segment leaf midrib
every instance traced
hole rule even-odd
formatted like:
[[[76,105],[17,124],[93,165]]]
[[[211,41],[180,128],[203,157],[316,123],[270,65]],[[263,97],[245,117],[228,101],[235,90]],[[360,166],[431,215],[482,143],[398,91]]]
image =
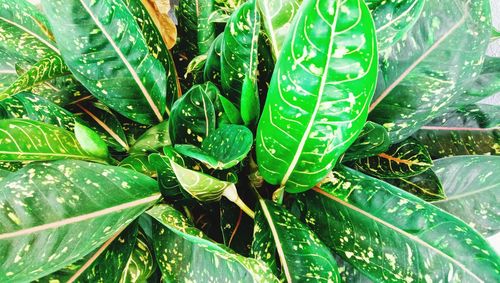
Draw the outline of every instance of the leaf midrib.
[[[482,280],[465,266],[461,263],[440,250],[436,248],[419,238],[389,223],[359,208],[332,195],[328,193],[317,187],[311,188],[317,193],[326,197],[354,211],[359,213],[380,224],[390,229],[431,250],[452,262],[459,267],[464,271],[469,274],[480,282],[484,283],[484,281]]]
[[[482,193],[482,192],[487,191],[496,187],[500,187],[500,185],[498,184],[493,184],[488,186],[487,186],[482,189],[468,192],[461,194],[455,195],[442,200],[432,202],[432,204],[441,203],[445,203],[451,201],[452,201],[469,196]]]

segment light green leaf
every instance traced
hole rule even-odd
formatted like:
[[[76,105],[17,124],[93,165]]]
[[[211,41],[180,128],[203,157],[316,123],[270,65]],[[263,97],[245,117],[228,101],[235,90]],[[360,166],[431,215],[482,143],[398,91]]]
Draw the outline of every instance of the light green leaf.
[[[119,282],[122,283],[126,283],[147,282],[147,279],[151,277],[154,272],[156,267],[154,261],[152,248],[148,244],[146,236],[140,231],[137,238],[136,244],[125,267],[124,271]]]
[[[100,137],[96,132],[89,128],[75,121],[75,126],[74,130],[75,136],[79,144],[84,151],[97,158],[105,160],[109,157],[109,153],[107,145]]]
[[[169,121],[165,121],[156,125],[149,129],[137,139],[137,141],[131,146],[130,152],[135,153],[153,152],[157,151],[165,146],[168,146],[172,144],[170,139],[169,130]]]
[[[375,123],[368,121],[363,128],[360,134],[356,140],[348,149],[343,157],[343,161],[347,161],[369,157],[383,152],[389,149],[390,145],[390,142],[388,134],[384,127]]]
[[[47,124],[41,122],[21,119],[8,119],[4,120],[0,120],[0,161],[29,161],[46,160],[69,159],[75,159],[92,160],[104,162],[102,158],[84,150],[73,133],[53,125]]]
[[[125,4],[120,0],[107,1],[103,0],[94,1],[84,0],[43,0],[42,4],[51,24],[63,57],[74,76],[102,102],[126,117],[143,124],[151,124],[156,121],[163,121],[166,104],[166,75],[162,64],[151,54],[139,27]]]
[[[404,38],[389,48],[381,51],[380,74],[375,98],[370,107],[370,120],[385,126],[393,143],[400,142],[439,115],[442,111],[462,94],[466,83],[480,73],[485,52],[489,41],[491,18],[489,1],[435,0],[426,0],[422,15],[407,33]],[[460,49],[459,46],[468,46]]]
[[[231,124],[240,124],[242,123],[242,119],[239,111],[234,104],[222,95],[219,94],[218,99],[220,100],[222,108],[223,108],[224,112],[228,119]]]
[[[417,175],[429,169],[432,165],[432,160],[426,148],[420,143],[412,138],[410,138],[400,143],[391,145],[387,151],[378,155],[357,160],[349,164],[350,167],[363,172],[367,174],[381,178],[392,178],[409,177]]]
[[[62,160],[46,163],[33,163],[15,173],[11,174],[0,183],[0,188],[11,188],[2,191],[0,199],[0,282],[27,282],[51,273],[64,267],[97,248],[115,233],[126,226],[159,198],[155,181],[145,176],[123,168],[113,167],[73,160]]]
[[[434,202],[433,204],[450,213],[460,218],[485,236],[490,236],[500,232],[500,210],[498,206],[498,200],[500,196],[500,176],[497,169],[500,168],[500,157],[496,156],[458,156],[440,159],[435,161],[433,169],[442,183],[447,197],[446,199]]]
[[[300,200],[298,207],[303,214],[304,221],[309,224],[323,242],[350,263],[377,282],[411,281],[416,282],[424,281],[431,282],[445,281],[450,282],[495,282],[499,280],[500,260],[495,252],[477,232],[455,217],[416,197],[382,181],[369,177],[351,169],[340,167],[338,171],[334,171],[335,179],[331,182],[323,184],[321,189],[316,188],[298,196]]]
[[[12,172],[2,169],[0,169],[0,182],[10,174]]]
[[[220,282],[278,282],[268,267],[262,262],[258,260],[244,257],[234,252],[223,245],[214,242],[197,229],[179,212],[167,205],[159,205],[146,212],[155,219],[153,223],[154,240],[153,244],[156,254],[162,256],[157,257],[159,266],[162,272],[164,281],[171,282],[185,281],[222,283]]]
[[[256,7],[256,1],[249,1],[238,7],[232,14],[224,30],[224,34],[221,45],[221,82],[223,94],[236,105],[240,105],[244,80],[246,76],[254,86],[256,83],[258,59],[258,43],[260,27],[260,15]]]
[[[278,58],[284,41],[290,31],[290,27],[294,18],[297,13],[302,2],[302,0],[280,0],[276,1],[258,0],[257,1],[258,6],[262,14],[262,20],[267,35],[271,42],[273,56],[276,60]]]
[[[248,76],[245,76],[242,87],[242,92],[240,106],[242,119],[245,125],[248,126],[254,127],[257,123],[260,113],[260,103],[259,98],[256,87],[257,87]]]
[[[285,186],[288,192],[299,192],[307,190],[322,180],[334,166],[339,158],[356,139],[365,124],[369,104],[375,87],[377,72],[377,51],[374,25],[364,2],[355,0],[340,1],[318,0],[308,0],[303,2],[283,46],[280,57],[276,65],[263,112],[258,128],[256,142],[257,161],[259,169],[265,180],[271,184]]]
[[[7,88],[7,87],[17,79],[18,75],[15,68],[16,60],[13,56],[10,55],[5,53],[4,51],[0,49],[0,92]]]
[[[255,258],[266,262],[271,261],[270,267],[274,263],[277,252],[281,265],[281,272],[286,282],[340,282],[340,278],[335,260],[328,247],[323,244],[315,234],[304,224],[284,208],[268,200],[259,198],[259,205],[255,217],[254,240],[252,247],[252,252]]]
[[[244,159],[248,155],[253,143],[253,136],[251,131],[244,126],[236,125],[223,125],[206,138],[201,144],[201,148],[191,145],[176,145],[175,148],[180,154],[196,159],[204,163],[210,168],[219,169],[219,170],[228,169],[234,166]]]

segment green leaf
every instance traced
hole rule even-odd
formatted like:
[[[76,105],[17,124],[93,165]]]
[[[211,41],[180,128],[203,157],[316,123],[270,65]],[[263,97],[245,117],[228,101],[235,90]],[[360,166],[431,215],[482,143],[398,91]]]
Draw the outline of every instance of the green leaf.
[[[75,136],[79,144],[85,152],[89,153],[90,155],[99,159],[105,160],[109,157],[109,153],[107,145],[100,137],[96,132],[89,128],[77,122],[76,121],[74,130]]]
[[[38,121],[57,126],[73,132],[75,116],[70,112],[60,107],[48,100],[28,92],[22,92],[6,99],[0,101],[0,119],[5,119],[20,118],[30,120]]]
[[[110,237],[128,224],[156,201],[160,197],[153,179],[126,169],[72,160],[63,160],[46,163],[33,163],[15,173],[11,174],[0,183],[0,188],[7,188],[0,197],[0,270],[0,282],[27,282],[51,273],[64,267],[97,248]]]
[[[286,282],[316,282],[321,281],[340,282],[340,278],[335,260],[329,249],[319,239],[306,225],[301,223],[298,219],[285,209],[269,200],[259,198],[259,206],[255,217],[254,240],[252,247],[252,252],[255,258],[267,262],[269,261],[274,262],[277,252],[281,265],[281,271]]]
[[[17,79],[18,75],[15,68],[16,60],[16,59],[11,56],[7,54],[2,50],[0,48],[0,92],[7,88],[7,87]]]
[[[285,186],[288,192],[299,192],[307,190],[323,179],[333,167],[337,160],[356,139],[365,124],[368,107],[375,87],[377,71],[377,52],[374,25],[364,2],[353,0],[334,2],[327,0],[308,0],[303,3],[294,23],[284,44],[272,78],[265,107],[258,128],[256,142],[256,150],[259,169],[265,180],[271,184]]]
[[[208,82],[202,85],[195,85],[175,103],[172,109],[169,126],[171,139],[173,144],[189,144],[198,145],[216,129],[216,124],[219,110],[215,103],[220,92],[212,82]]]
[[[91,2],[74,0],[43,0],[42,4],[51,24],[55,36],[61,49],[62,56],[75,77],[96,97],[102,102],[126,117],[134,121],[145,124],[151,124],[156,121],[162,121],[166,105],[166,79],[165,70],[159,60],[149,53],[149,49],[143,36],[131,13],[123,2],[118,0],[107,1],[101,0]]]
[[[384,127],[373,122],[367,121],[360,134],[354,143],[349,147],[344,156],[342,161],[347,161],[364,158],[376,155],[384,152],[390,148],[390,142],[388,134]]]
[[[303,214],[305,223],[309,224],[323,242],[354,266],[376,282],[410,281],[415,282],[423,281],[432,282],[440,280],[470,282],[495,282],[499,280],[500,261],[495,252],[479,234],[460,220],[436,207],[416,197],[382,181],[372,178],[350,169],[342,167],[334,173],[335,177],[334,181],[324,184],[321,189],[316,188],[298,196],[302,203],[299,207]]]
[[[131,155],[122,160],[119,165],[121,167],[127,168],[138,172],[151,177],[156,177],[157,175],[156,168],[151,163],[147,154],[131,154]]]
[[[164,150],[165,156],[160,155],[159,153],[151,154],[148,158],[150,165],[156,170],[158,177],[158,181],[160,190],[165,198],[169,198],[173,197],[180,196],[182,192],[182,188],[169,160],[173,160],[174,162],[183,166],[188,166],[183,158],[175,151],[170,147],[165,147]]]
[[[204,80],[212,82],[220,87],[221,73],[221,55],[222,43],[224,35],[223,32],[216,37],[211,46],[207,54],[207,58],[205,63],[204,72]]]
[[[258,43],[260,27],[260,15],[256,7],[256,1],[251,1],[243,4],[236,9],[232,14],[224,30],[224,34],[221,45],[221,82],[223,93],[226,97],[239,107],[245,76],[250,80],[251,84],[255,85],[257,76],[258,52]]]
[[[151,54],[161,62],[166,72],[166,113],[170,116],[171,109],[174,102],[180,95],[180,91],[178,85],[177,75],[173,58],[167,47],[157,26],[156,26],[147,9],[144,5],[142,0],[122,0],[127,6],[136,21],[136,22],[140,29]]]
[[[222,95],[219,94],[218,98],[220,101],[225,114],[228,118],[229,122],[232,124],[242,124],[242,119],[239,111],[234,104]]]
[[[169,130],[169,125],[168,121],[165,121],[156,125],[149,129],[137,139],[137,140],[132,146],[130,150],[131,153],[155,152],[164,147],[164,146],[168,146],[172,144],[170,139]]]
[[[60,56],[54,54],[50,54],[45,57],[35,64],[28,70],[17,78],[7,89],[0,93],[0,100],[4,99],[20,92],[31,89],[35,85],[54,79],[54,78],[64,76],[70,74],[69,70],[65,64]]]
[[[340,256],[336,255],[335,258],[336,262],[337,262],[340,275],[342,282],[364,283],[376,283],[367,277],[360,271],[354,267],[349,263],[341,258]]]
[[[159,266],[162,272],[164,281],[171,282],[190,281],[199,282],[278,282],[268,267],[259,260],[244,257],[234,252],[223,245],[213,242],[199,230],[193,227],[181,213],[166,205],[159,205],[146,212],[156,220],[153,224],[154,239],[153,243],[156,255],[162,255],[157,257]]]
[[[432,160],[426,148],[422,144],[411,138],[410,138],[400,143],[391,145],[387,151],[378,155],[357,160],[352,162],[349,166],[364,173],[381,178],[392,178],[409,177],[417,175],[429,169],[433,165]]]
[[[124,271],[119,282],[121,283],[132,282],[147,282],[147,279],[151,277],[155,271],[155,267],[152,248],[148,244],[146,236],[140,231],[138,234],[137,240],[129,259],[125,266]]]
[[[200,55],[206,53],[209,49],[214,39],[215,29],[214,24],[209,22],[208,19],[213,10],[213,0],[180,0],[177,15],[179,23],[179,35],[180,41],[178,46],[182,48],[185,54],[192,56]]]
[[[481,155],[483,154],[500,155],[500,107],[491,105],[470,105],[465,108],[447,113],[437,118],[427,125],[423,127],[412,136],[426,146],[432,158],[436,159],[449,156],[458,155]]]
[[[245,76],[243,83],[242,89],[241,102],[240,101],[241,116],[243,121],[246,126],[252,126],[256,125],[260,114],[260,103],[259,98],[256,87],[257,87],[251,80],[248,76]]]
[[[184,168],[173,161],[174,160],[169,159],[172,170],[173,170],[178,181],[184,190],[195,199],[204,202],[210,202],[219,201],[227,189],[234,186],[234,184],[229,182],[219,180],[209,175],[196,171]]]
[[[75,113],[79,113],[79,117],[87,123],[91,129],[97,132],[106,143],[115,150],[121,152],[130,150],[124,130],[120,122],[113,112],[108,107],[101,103],[97,102],[83,102],[76,104],[76,108],[71,110]]]
[[[392,143],[400,142],[439,115],[442,110],[460,96],[463,91],[465,83],[480,73],[482,60],[488,44],[491,17],[489,5],[489,1],[465,1],[427,0],[422,11],[422,15],[401,41],[390,47],[381,51],[380,74],[375,98],[370,107],[370,120],[380,124],[387,128]],[[467,48],[457,48],[460,46],[467,46]]]
[[[434,202],[433,204],[450,213],[460,218],[482,234],[488,236],[494,235],[500,231],[500,210],[498,206],[498,198],[500,194],[500,176],[497,169],[500,168],[500,157],[496,156],[457,156],[436,160],[433,169],[442,183],[447,196],[446,199]]]
[[[297,13],[302,2],[302,0],[281,0],[277,1],[257,0],[258,6],[262,14],[262,20],[267,35],[271,43],[273,56],[276,60],[278,58],[283,44],[287,35],[290,31],[290,27],[294,18]]]
[[[367,0],[366,2],[372,13],[376,27],[378,45],[380,50],[383,50],[393,45],[403,38],[421,16],[425,2],[425,0],[390,0],[386,1],[382,0]]]
[[[69,159],[74,159],[93,160],[103,162],[102,156],[94,156],[92,152],[87,152],[79,143],[75,135],[68,131],[53,125],[47,124],[41,122],[21,119],[8,119],[4,120],[0,120],[0,161],[29,161],[46,160]]]
[[[198,160],[204,163],[210,168],[219,169],[219,170],[228,169],[234,166],[244,159],[249,153],[253,143],[253,136],[251,131],[244,126],[236,125],[224,125],[217,129],[203,141],[200,148],[192,145],[176,145],[175,148],[181,154]]]
[[[446,198],[442,185],[439,179],[432,169],[429,169],[417,175],[409,177],[405,177],[394,179],[383,179],[388,183],[419,197],[428,202],[441,200]]]
[[[2,169],[0,169],[0,182],[10,174],[12,172]]]

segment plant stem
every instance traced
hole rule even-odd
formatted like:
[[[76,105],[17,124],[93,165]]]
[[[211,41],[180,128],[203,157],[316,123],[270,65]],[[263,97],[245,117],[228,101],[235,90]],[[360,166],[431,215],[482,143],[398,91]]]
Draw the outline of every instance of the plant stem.
[[[281,186],[273,193],[272,197],[273,201],[281,205],[283,201],[285,189],[285,186]]]
[[[254,219],[255,215],[255,212],[252,210],[238,197],[234,203],[244,212],[251,218]]]
[[[236,186],[234,184],[230,184],[232,185],[228,187],[224,190],[223,195],[224,196],[229,200],[237,205],[243,211],[250,217],[253,219],[255,215],[254,211],[249,208],[240,198],[237,192]]]

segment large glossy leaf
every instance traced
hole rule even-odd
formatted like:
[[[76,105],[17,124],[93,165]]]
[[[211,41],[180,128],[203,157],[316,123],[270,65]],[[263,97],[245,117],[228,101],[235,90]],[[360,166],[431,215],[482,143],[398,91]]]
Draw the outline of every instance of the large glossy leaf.
[[[284,208],[268,200],[260,198],[258,207],[255,218],[254,239],[252,250],[254,257],[265,262],[271,261],[270,267],[275,260],[276,252],[280,260],[282,276],[286,282],[316,282],[320,281],[327,282],[340,282],[336,261],[330,251],[308,227]]]
[[[497,169],[500,168],[500,157],[496,156],[457,156],[436,160],[433,168],[443,185],[447,198],[433,203],[435,205],[462,219],[472,227],[486,236],[494,235],[500,231],[500,210],[498,206],[500,195],[500,176]]]
[[[203,141],[200,148],[192,145],[176,145],[175,148],[179,153],[201,161],[211,168],[220,169],[227,169],[233,167],[245,158],[251,149],[253,142],[253,136],[251,131],[244,126],[236,125],[224,125],[217,129]]]
[[[6,178],[0,183],[0,187],[4,189],[0,199],[0,251],[1,272],[0,277],[1,282],[23,282],[30,281],[58,270],[80,258],[98,247],[111,236],[124,227],[156,201],[159,197],[156,187],[156,182],[148,177],[123,168],[106,166],[82,161],[67,160],[45,163],[33,163]]]
[[[258,45],[260,26],[260,15],[256,5],[256,1],[249,1],[238,7],[232,14],[224,30],[224,34],[221,45],[221,82],[223,94],[236,105],[239,106],[242,94],[243,83],[246,77],[256,90],[257,69],[258,61]]]
[[[349,161],[351,160],[369,157],[377,154],[382,153],[389,149],[390,145],[390,141],[387,132],[384,127],[375,123],[368,121],[363,128],[360,134],[356,140],[348,149],[343,157],[343,161]]]
[[[46,57],[45,57],[35,64],[28,70],[17,78],[9,87],[0,93],[0,100],[1,100],[18,93],[22,91],[29,90],[34,86],[43,82],[59,77],[67,75],[70,73],[68,68],[66,66],[61,57],[55,54],[50,54]]]
[[[162,272],[164,281],[174,282],[185,281],[198,281],[219,283],[220,282],[278,282],[270,270],[262,261],[244,257],[234,252],[223,245],[215,243],[192,225],[181,213],[166,205],[159,205],[146,212],[154,218],[153,229],[155,239],[153,243],[159,266]]]
[[[131,154],[131,155],[122,160],[119,164],[119,166],[130,169],[149,176],[153,177],[157,177],[157,174],[156,169],[151,163],[149,160],[149,156],[146,154]]]
[[[284,41],[290,30],[291,23],[298,11],[302,0],[283,0],[275,1],[257,0],[258,6],[262,14],[262,20],[268,37],[271,43],[274,58],[278,58]]]
[[[149,129],[137,139],[137,140],[133,145],[130,150],[131,152],[140,153],[148,152],[153,151],[157,151],[165,146],[171,145],[171,142],[169,134],[169,124],[168,120],[158,124]]]
[[[310,225],[324,243],[337,252],[343,258],[377,282],[386,281],[436,282],[440,281],[455,282],[496,282],[500,279],[499,270],[500,260],[495,252],[477,232],[455,217],[416,197],[382,181],[372,178],[350,169],[341,167],[334,174],[336,178],[332,181],[299,196],[302,203],[299,207],[303,213],[304,221]]]
[[[443,108],[452,103],[454,99],[458,99],[466,82],[471,78],[480,73],[482,60],[489,40],[490,26],[490,14],[489,1],[439,0],[427,0],[421,17],[408,32],[404,39],[381,52],[381,74],[376,93],[376,98],[370,107],[370,120],[379,123],[388,129],[392,142],[400,142],[437,116]]]
[[[121,114],[139,123],[150,124],[156,121],[162,121],[166,105],[166,79],[165,70],[160,62],[151,54],[139,27],[125,4],[118,0],[109,1],[101,0],[97,1],[61,0],[43,0],[42,4],[51,24],[63,57],[75,77],[101,101]]]
[[[180,0],[177,15],[179,23],[179,48],[182,48],[182,53],[187,55],[189,58],[206,53],[210,47],[214,39],[215,29],[214,24],[209,22],[208,19],[213,10],[214,0]]]
[[[101,157],[92,155],[92,153],[86,151],[79,143],[75,134],[62,128],[41,122],[21,119],[8,119],[4,120],[0,120],[0,161],[29,161],[46,160],[69,159],[76,159],[93,160],[102,162],[104,161]]]
[[[166,72],[166,106],[165,111],[169,116],[173,104],[180,94],[176,72],[173,58],[169,51],[167,46],[163,39],[163,36],[156,25],[151,15],[145,6],[146,1],[138,0],[123,0],[135,19],[142,33],[152,55],[162,63]]]
[[[367,0],[366,2],[372,13],[377,30],[377,40],[381,51],[402,39],[420,17],[426,0],[390,0],[386,1],[382,0]]]
[[[15,95],[15,96],[0,101],[0,119],[19,118],[38,121],[58,126],[72,132],[74,127],[75,116],[70,112],[41,97],[28,92],[24,92]]]
[[[429,169],[432,165],[432,160],[426,148],[416,140],[410,138],[402,142],[391,145],[387,151],[378,155],[357,160],[348,164],[353,168],[366,173],[367,174],[381,178],[394,178],[415,176]]]
[[[216,107],[216,101],[219,94],[219,91],[213,83],[209,82],[202,85],[195,85],[173,105],[171,116],[169,120],[170,136],[173,144],[189,144],[198,145],[215,130],[220,107]]]
[[[338,2],[323,0],[308,0],[303,3],[294,23],[284,44],[272,78],[265,107],[258,127],[256,152],[260,171],[268,183],[285,185],[288,192],[299,192],[309,189],[325,177],[343,153],[355,140],[365,124],[368,108],[375,86],[377,70],[377,52],[374,25],[364,2],[353,0]]]
[[[427,125],[423,127],[412,136],[425,146],[433,159],[449,156],[458,155],[479,155],[483,154],[500,155],[500,107],[491,105],[471,105],[461,109],[447,113],[437,118]]]
[[[135,247],[133,249],[129,259],[126,264],[119,282],[123,283],[134,282],[147,282],[147,279],[150,278],[155,270],[155,265],[152,248],[148,245],[148,240],[144,234],[140,231],[137,238]]]
[[[428,202],[433,201],[437,201],[446,198],[442,185],[439,179],[432,169],[429,169],[417,175],[409,177],[404,177],[393,179],[385,179],[383,180],[399,188],[419,197]]]

